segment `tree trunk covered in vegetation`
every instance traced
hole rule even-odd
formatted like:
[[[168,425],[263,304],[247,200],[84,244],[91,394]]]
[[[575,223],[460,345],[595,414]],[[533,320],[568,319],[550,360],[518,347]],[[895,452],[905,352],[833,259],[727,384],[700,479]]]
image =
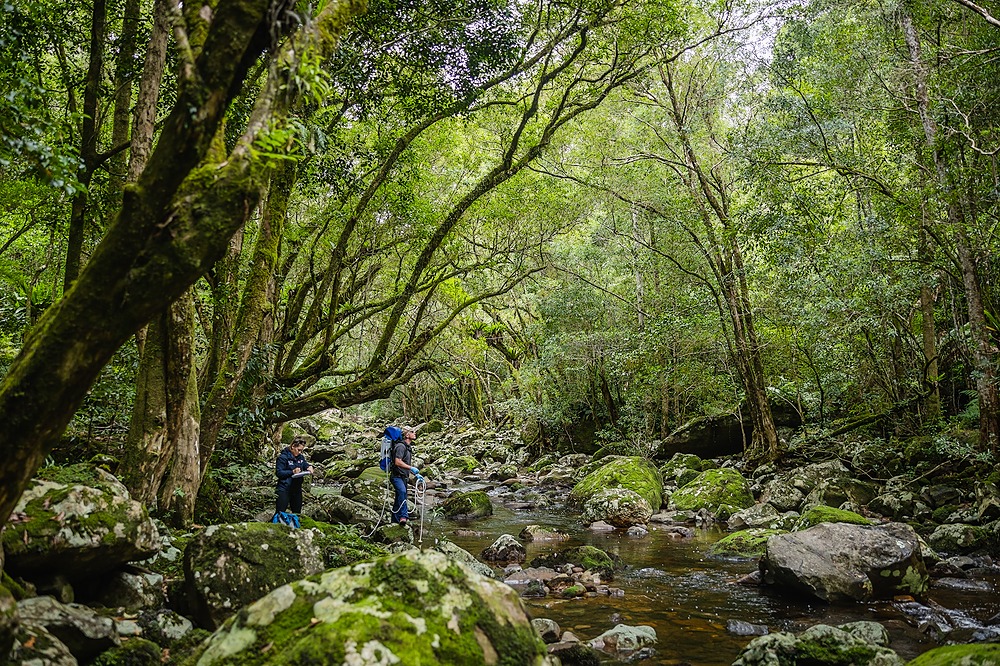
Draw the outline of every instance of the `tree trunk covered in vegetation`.
[[[1000,442],[1000,395],[998,391],[995,359],[997,354],[990,342],[979,272],[974,254],[969,242],[966,225],[974,222],[960,183],[955,182],[956,176],[952,171],[942,150],[937,121],[932,114],[927,67],[923,61],[919,37],[908,8],[904,6],[901,16],[902,27],[913,72],[918,113],[928,151],[932,158],[938,189],[942,194],[964,288],[971,339],[970,350],[979,403],[979,429],[981,450],[996,451]]]
[[[240,90],[249,67],[282,31],[271,22],[285,13],[265,0],[220,0],[206,28],[205,45],[197,59],[181,48],[182,76],[176,103],[164,123],[160,139],[138,181],[124,190],[122,209],[77,280],[61,300],[47,310],[27,336],[0,389],[0,517],[8,517],[22,491],[62,433],[97,376],[114,352],[132,335],[188,289],[223,254],[229,239],[254,207],[258,167],[251,161],[248,142],[271,119],[266,116],[223,166],[215,164],[200,167],[235,94]],[[345,23],[361,6],[346,2],[327,5],[328,17],[322,33],[327,38],[339,35]]]
[[[266,317],[273,310],[275,295],[274,277],[281,240],[287,219],[289,199],[296,175],[296,165],[287,161],[279,167],[273,175],[262,210],[256,242],[251,261],[250,274],[244,287],[234,327],[235,335],[228,345],[220,367],[215,377],[210,378],[213,383],[204,403],[201,425],[202,438],[200,465],[202,472],[206,470],[218,441],[218,437],[258,340]]]
[[[744,263],[736,232],[732,227],[725,187],[717,181],[713,182],[702,166],[687,130],[687,120],[679,102],[673,79],[671,64],[660,67],[661,80],[669,93],[671,118],[678,136],[688,173],[686,181],[702,220],[708,242],[703,245],[725,301],[734,339],[733,354],[743,386],[753,432],[750,445],[743,454],[748,461],[758,464],[775,460],[777,456],[777,435],[766,391],[766,381],[760,356],[760,346],[754,325]],[[713,216],[721,228],[721,232],[714,227]]]
[[[128,153],[120,148],[129,141],[129,130],[131,111],[133,71],[135,54],[138,49],[137,37],[140,9],[139,0],[126,0],[124,9],[114,81],[114,105],[111,140],[111,151],[117,151],[109,160],[109,180],[110,208],[116,208],[120,203],[121,194],[128,175]]]

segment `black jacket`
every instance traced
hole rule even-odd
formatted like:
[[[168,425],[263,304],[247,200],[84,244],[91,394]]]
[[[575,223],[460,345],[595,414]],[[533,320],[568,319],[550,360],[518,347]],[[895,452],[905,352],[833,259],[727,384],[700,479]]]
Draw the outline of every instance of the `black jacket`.
[[[402,469],[395,465],[395,460],[398,458],[408,465],[411,465],[412,455],[412,448],[406,440],[400,440],[393,443],[391,477],[407,479],[409,477],[410,471],[407,469]]]
[[[277,484],[277,488],[288,488],[294,483],[301,484],[302,478],[292,479],[293,469],[297,467],[301,471],[305,471],[309,465],[304,455],[300,454],[296,457],[287,446],[279,455],[276,461],[275,471],[278,479]]]

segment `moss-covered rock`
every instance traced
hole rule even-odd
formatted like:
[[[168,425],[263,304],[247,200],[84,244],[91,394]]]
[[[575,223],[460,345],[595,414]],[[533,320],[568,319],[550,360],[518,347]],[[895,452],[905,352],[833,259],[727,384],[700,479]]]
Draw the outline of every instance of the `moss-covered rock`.
[[[584,503],[583,520],[589,522],[603,521],[618,528],[626,528],[636,525],[644,525],[648,523],[653,511],[648,502],[635,491],[625,488],[606,488],[599,491]]]
[[[530,562],[530,566],[534,568],[544,567],[553,568],[560,565],[569,563],[600,574],[606,579],[610,579],[615,571],[620,565],[616,559],[601,549],[591,546],[579,546],[536,557]]]
[[[755,559],[763,556],[766,549],[767,540],[774,535],[786,533],[782,530],[761,528],[750,528],[730,534],[716,542],[709,548],[708,555],[715,557]]]
[[[694,479],[703,469],[704,462],[697,455],[682,453],[675,453],[669,460],[660,467],[660,471],[665,484],[673,485],[679,487],[685,485]]]
[[[447,470],[455,471],[465,473],[470,473],[474,471],[479,464],[478,460],[471,456],[463,455],[461,456],[450,456],[446,458],[441,462],[440,466]]]
[[[75,465],[66,468],[46,467],[42,475],[32,481],[19,500],[2,534],[3,548],[6,554],[5,569],[13,574],[28,577],[37,574],[51,575],[58,573],[77,579],[107,572],[129,561],[147,558],[160,548],[157,530],[143,505],[132,500],[124,486],[114,477],[100,468]],[[89,485],[79,484],[78,479],[85,480]]]
[[[797,636],[783,631],[759,637],[750,642],[732,666],[793,666],[797,664],[811,664],[826,666],[903,666],[903,660],[887,647],[871,642],[851,631],[819,623]]]
[[[140,638],[133,638],[114,648],[103,653],[93,662],[93,666],[159,666],[162,662],[161,648],[151,641]]]
[[[484,577],[434,551],[411,550],[379,560],[330,571],[280,587],[239,612],[211,637],[186,663],[191,666],[328,663],[361,663],[462,664],[542,665],[550,663],[545,646],[535,632],[517,592],[505,584]]]
[[[949,554],[969,554],[988,550],[993,540],[988,530],[980,526],[958,523],[940,525],[927,537],[927,542],[934,550]]]
[[[1000,666],[1000,644],[970,644],[968,645],[957,645],[935,648],[919,656],[905,665],[907,666]]]
[[[442,502],[440,506],[443,515],[450,518],[469,519],[478,518],[493,515],[492,503],[488,495],[482,491],[471,491],[469,492],[455,492]]]
[[[861,525],[868,525],[873,524],[868,519],[854,512],[822,505],[818,505],[809,509],[801,516],[796,527],[797,530],[807,529],[821,523],[845,523]]]
[[[240,523],[228,525],[209,526],[188,543],[184,556],[185,587],[194,618],[205,628],[214,629],[239,608],[282,584],[324,570],[323,553],[318,543],[320,532],[309,529],[292,529],[284,525],[265,523]]]
[[[361,525],[369,529],[379,521],[379,513],[376,509],[337,494],[327,494],[303,508],[303,515],[327,524],[352,525]]]
[[[324,568],[335,568],[350,565],[358,562],[372,560],[387,554],[386,550],[381,544],[375,543],[361,535],[356,527],[349,525],[338,525],[325,523],[304,516],[300,518],[302,529],[311,529],[319,533],[314,540],[323,554]]]
[[[675,509],[696,511],[703,508],[722,518],[726,518],[740,510],[754,505],[754,499],[747,480],[736,470],[729,468],[721,468],[704,471],[688,484],[680,488],[671,495],[671,504]]]
[[[576,506],[581,506],[589,499],[602,490],[614,488],[623,488],[635,492],[647,502],[653,511],[658,511],[662,503],[662,478],[659,471],[650,460],[640,457],[622,457],[599,461],[604,464],[586,476],[573,488],[568,499],[569,503]]]

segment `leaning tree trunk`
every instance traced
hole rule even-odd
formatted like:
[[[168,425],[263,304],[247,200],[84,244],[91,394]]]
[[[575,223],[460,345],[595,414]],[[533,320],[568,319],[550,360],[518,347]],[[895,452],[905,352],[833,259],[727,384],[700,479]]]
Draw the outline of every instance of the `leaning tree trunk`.
[[[219,0],[207,29],[206,46],[198,57],[182,53],[185,82],[178,88],[177,101],[164,123],[159,141],[137,183],[125,189],[121,211],[68,293],[47,310],[29,333],[0,386],[0,522],[5,522],[28,482],[63,432],[100,372],[120,346],[184,292],[221,257],[231,236],[243,223],[256,202],[262,164],[251,159],[250,143],[284,111],[266,112],[223,164],[201,164],[234,96],[240,89],[251,65],[291,21],[274,24],[275,7],[266,0]],[[321,29],[313,33],[327,45],[361,6],[346,0],[325,5]]]

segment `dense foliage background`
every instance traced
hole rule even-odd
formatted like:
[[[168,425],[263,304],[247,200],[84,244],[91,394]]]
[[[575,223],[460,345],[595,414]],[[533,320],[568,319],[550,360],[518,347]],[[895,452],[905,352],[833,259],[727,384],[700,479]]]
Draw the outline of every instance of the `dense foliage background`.
[[[327,7],[276,3],[271,42],[250,53],[229,91],[223,122],[207,132],[203,154],[164,210],[161,230],[181,211],[206,228],[236,230],[215,235],[220,254],[179,299],[118,349],[89,389],[84,386],[65,436],[55,418],[50,433],[25,443],[23,426],[4,434],[3,446],[66,455],[108,452],[125,461],[131,491],[185,522],[206,470],[266,453],[284,422],[331,408],[363,409],[388,419],[468,418],[485,425],[520,427],[529,445],[573,447],[607,444],[645,451],[694,418],[734,413],[750,427],[745,456],[754,463],[775,458],[790,445],[782,424],[803,421],[805,439],[864,423],[879,437],[937,436],[959,455],[995,455],[1000,424],[997,390],[999,314],[998,24],[993,15],[950,0],[763,2],[549,2],[511,4],[480,0],[400,3],[376,0],[344,26],[324,24]],[[128,198],[147,195],[145,155],[187,149],[158,141],[199,77],[232,2],[208,2],[215,14],[148,0],[99,0],[90,6],[45,2],[0,5],[0,358],[7,395],[17,392],[24,341],[49,335],[61,300],[115,230],[132,224]],[[207,177],[245,164],[238,179]],[[221,195],[240,186],[240,206]],[[158,304],[158,289],[139,296]]]

